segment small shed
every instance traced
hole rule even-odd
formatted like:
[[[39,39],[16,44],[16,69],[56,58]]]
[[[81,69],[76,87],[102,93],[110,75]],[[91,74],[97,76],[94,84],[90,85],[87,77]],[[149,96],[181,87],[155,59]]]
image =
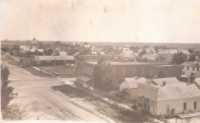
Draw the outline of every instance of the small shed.
[[[139,84],[144,83],[146,82],[146,78],[142,78],[134,77],[132,78],[125,78],[125,81],[121,83],[120,87],[119,88],[120,92],[124,92],[128,94],[127,95],[130,99],[134,99],[140,96],[139,89]]]

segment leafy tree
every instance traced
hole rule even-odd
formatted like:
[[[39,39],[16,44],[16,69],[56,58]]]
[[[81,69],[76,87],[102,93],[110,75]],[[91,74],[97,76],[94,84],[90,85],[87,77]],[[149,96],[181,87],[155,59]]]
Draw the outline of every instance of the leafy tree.
[[[190,54],[189,57],[189,61],[195,61],[195,58],[196,54],[194,50],[192,49],[190,49],[188,50]]]
[[[194,61],[199,59],[196,58],[200,57],[200,51],[191,49],[187,50],[190,52],[189,59],[189,61]]]
[[[144,55],[145,53],[146,55],[146,49],[143,48],[141,52],[139,54],[140,57]]]
[[[12,48],[10,54],[11,52],[11,55],[19,56],[19,49],[20,51],[19,45],[14,45]]]
[[[110,83],[111,85],[111,79],[109,75],[110,75],[110,70],[109,72],[110,68],[109,70],[109,64],[107,64],[105,59],[104,58],[100,58],[98,61],[97,65],[95,66],[93,76],[94,74],[93,79],[93,83],[95,88],[104,89],[102,90],[107,90],[111,87]]]
[[[173,56],[172,61],[173,64],[181,64],[186,61],[187,61],[187,55],[181,52],[177,52],[179,53],[175,53]]]
[[[191,53],[189,56],[189,61],[195,61],[196,55],[195,53]]]
[[[10,73],[10,72],[7,66],[3,64],[1,64],[1,80],[3,83],[3,85],[5,81],[6,83],[8,81],[8,77]]]
[[[137,52],[139,48],[136,46],[131,46],[130,49],[131,51],[136,52]]]
[[[5,64],[1,64],[1,109],[4,110],[5,110],[5,109],[7,106],[11,98],[10,99],[10,95],[12,92],[12,88],[10,87],[8,87],[8,78],[10,73],[9,69]]]
[[[53,54],[53,50],[49,48],[44,51],[45,55],[52,55]]]
[[[188,50],[190,54],[194,53],[194,50],[192,49],[188,49]]]

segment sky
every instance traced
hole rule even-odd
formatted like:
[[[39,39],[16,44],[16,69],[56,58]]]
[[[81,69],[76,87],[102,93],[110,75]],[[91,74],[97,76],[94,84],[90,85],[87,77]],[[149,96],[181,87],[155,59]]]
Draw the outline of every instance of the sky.
[[[171,43],[176,42],[191,42],[200,43],[200,0],[0,0],[0,40],[8,39],[13,40],[29,40],[35,38],[39,40],[50,40],[73,41],[86,41],[99,42],[103,41],[120,42],[167,42]]]

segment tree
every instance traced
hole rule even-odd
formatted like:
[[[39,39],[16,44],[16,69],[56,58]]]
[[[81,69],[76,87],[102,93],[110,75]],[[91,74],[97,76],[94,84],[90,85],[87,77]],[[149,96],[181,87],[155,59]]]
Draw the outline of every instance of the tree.
[[[190,53],[189,57],[189,61],[195,61],[196,54],[194,50],[193,49],[189,49],[188,52]]]
[[[179,53],[175,53],[172,58],[172,61],[170,61],[174,64],[181,64],[186,61],[187,61],[187,55],[181,52],[177,52]]]
[[[78,47],[78,50],[81,55],[86,55],[91,54],[91,48],[89,47],[85,47],[82,45]]]
[[[189,61],[195,61],[196,57],[196,54],[195,53],[191,53],[189,56]]]
[[[131,50],[134,52],[137,52],[139,48],[136,46],[131,46],[130,49]]]
[[[146,49],[143,48],[141,52],[139,53],[139,57],[144,56],[142,55],[146,54]]]
[[[194,50],[192,49],[188,49],[188,51],[190,54],[194,53]]]
[[[112,85],[111,84],[111,79],[109,75],[110,75],[110,70],[109,72],[110,68],[109,67],[110,65],[105,62],[107,61],[103,58],[100,58],[98,61],[98,62],[94,69],[93,78],[93,83],[95,88],[97,88],[101,89],[106,90],[110,89]]]
[[[10,73],[8,67],[6,65],[2,64],[1,67],[1,81],[3,82],[2,85],[4,85],[4,83],[8,81],[8,77]]]
[[[49,48],[47,49],[45,49],[44,54],[47,55],[52,55],[53,54],[53,50]]]
[[[19,56],[20,55],[19,52],[20,50],[19,45],[14,45],[12,49],[11,50],[10,54],[15,56]]]
[[[10,95],[12,92],[12,88],[10,87],[8,87],[8,78],[10,73],[8,67],[6,65],[2,64],[1,67],[1,109],[4,110],[7,106],[8,103],[10,99]]]
[[[199,60],[200,55],[200,51],[191,49],[188,50],[190,54],[189,57],[189,61],[192,61]]]

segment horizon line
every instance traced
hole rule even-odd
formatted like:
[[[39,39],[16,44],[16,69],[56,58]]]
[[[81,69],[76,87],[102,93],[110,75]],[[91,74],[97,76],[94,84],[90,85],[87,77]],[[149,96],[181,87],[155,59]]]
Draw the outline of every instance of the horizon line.
[[[41,40],[35,39],[37,40],[29,39],[25,40],[11,39],[2,39],[4,40],[0,40],[1,42],[6,41],[23,41],[21,42],[31,41],[46,42],[67,42],[65,43],[70,42],[85,43],[149,43],[153,44],[157,43],[162,44],[200,44],[200,41],[168,41],[170,42],[164,41],[154,41],[156,42],[152,41],[92,41],[76,40]]]

